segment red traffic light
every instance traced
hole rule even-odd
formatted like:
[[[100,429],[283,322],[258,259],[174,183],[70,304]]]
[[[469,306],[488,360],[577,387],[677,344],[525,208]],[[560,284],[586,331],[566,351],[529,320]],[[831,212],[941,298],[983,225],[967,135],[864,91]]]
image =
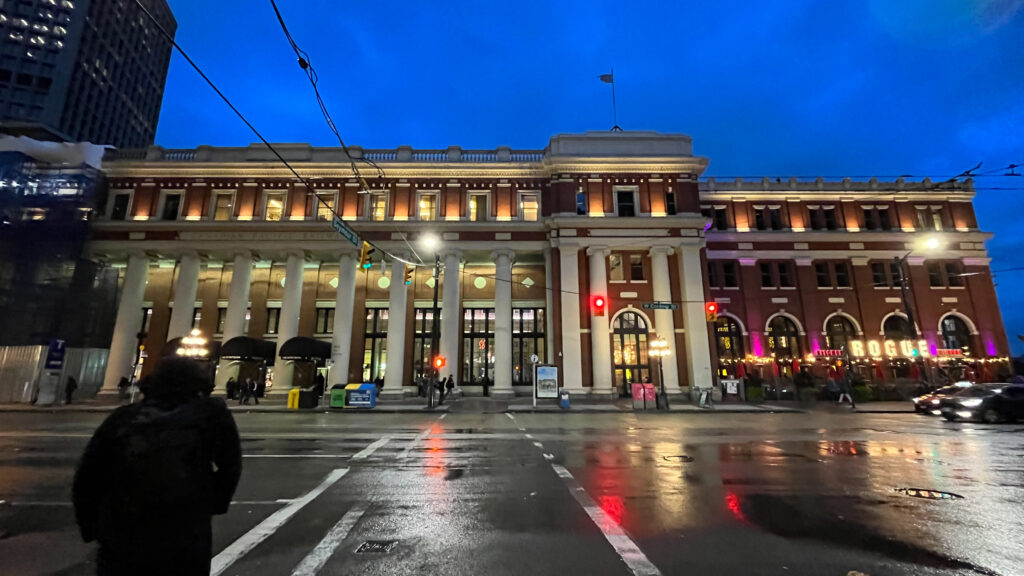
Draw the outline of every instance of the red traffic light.
[[[706,304],[706,312],[713,314],[718,312],[718,306],[717,302],[709,302],[707,303]]]
[[[446,360],[443,356],[436,356],[433,363],[435,368],[439,370],[443,367],[445,366]]]
[[[595,315],[602,316],[605,314],[606,301],[605,297],[601,296],[594,296],[592,299],[592,304],[593,310]]]

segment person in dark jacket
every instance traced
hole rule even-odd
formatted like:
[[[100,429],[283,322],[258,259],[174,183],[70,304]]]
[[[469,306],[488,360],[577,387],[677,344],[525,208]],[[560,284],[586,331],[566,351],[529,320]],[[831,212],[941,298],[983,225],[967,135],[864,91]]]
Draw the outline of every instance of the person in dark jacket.
[[[213,387],[208,375],[195,361],[174,357],[163,359],[154,372],[139,383],[145,398],[141,403],[120,407],[101,424],[86,448],[75,475],[72,494],[77,522],[85,542],[98,541],[97,574],[101,576],[145,575],[209,575],[212,547],[211,516],[226,513],[241,474],[241,449],[237,428],[223,400],[210,398]]]
[[[72,404],[73,394],[77,389],[79,387],[75,378],[70,375],[67,379],[65,390],[65,396],[66,404],[68,405]]]

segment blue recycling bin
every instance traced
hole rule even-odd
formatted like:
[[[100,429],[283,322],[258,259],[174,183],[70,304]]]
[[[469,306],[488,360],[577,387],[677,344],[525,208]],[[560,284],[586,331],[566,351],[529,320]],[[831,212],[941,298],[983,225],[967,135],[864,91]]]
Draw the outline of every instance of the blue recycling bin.
[[[345,388],[345,409],[364,408],[376,408],[377,386],[373,383],[363,383],[361,384],[348,384]]]
[[[559,392],[559,405],[561,409],[566,410],[570,409],[570,397],[568,391],[563,390]]]

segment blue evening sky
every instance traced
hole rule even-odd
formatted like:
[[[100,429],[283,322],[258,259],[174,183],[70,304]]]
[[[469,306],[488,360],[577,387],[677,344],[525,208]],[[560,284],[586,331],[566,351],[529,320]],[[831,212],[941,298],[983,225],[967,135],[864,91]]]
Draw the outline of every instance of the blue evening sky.
[[[707,175],[720,176],[951,176],[983,161],[982,173],[1024,161],[1024,0],[779,0],[771,3],[742,0],[515,2],[283,0],[279,1],[293,35],[315,64],[329,109],[347,143],[388,149],[403,144],[429,149],[461,144],[462,148],[543,148],[552,134],[611,128],[610,88],[595,77],[615,67],[619,124],[624,128],[686,133],[694,137],[695,152],[712,159]],[[297,66],[268,1],[169,0],[178,21],[177,40],[270,141],[334,145],[303,74]],[[157,142],[166,147],[245,145],[256,140],[177,54],[168,77]],[[1024,266],[1024,239],[1019,222],[1024,211],[1024,176],[979,178],[976,204],[982,228],[996,234],[988,244],[995,271]],[[1024,333],[1023,270],[997,273],[999,297],[1012,347],[1020,354],[1024,346],[1014,335]]]

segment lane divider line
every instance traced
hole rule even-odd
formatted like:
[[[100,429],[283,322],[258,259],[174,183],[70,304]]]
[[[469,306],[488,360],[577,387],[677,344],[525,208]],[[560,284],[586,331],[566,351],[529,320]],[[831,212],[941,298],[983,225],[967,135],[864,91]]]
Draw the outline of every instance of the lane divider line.
[[[391,440],[391,436],[385,436],[372,443],[361,451],[352,456],[351,460],[364,460],[374,453],[377,449],[385,445]]]
[[[515,417],[510,413],[509,412],[505,412],[505,414],[508,418],[514,422],[515,421]]]
[[[661,572],[644,554],[619,524],[600,508],[579,483],[566,468],[554,463],[550,463],[553,469],[566,485],[569,491],[595,524],[635,576],[661,576]]]
[[[367,505],[363,503],[356,503],[331,529],[320,542],[300,563],[292,572],[292,576],[314,576],[320,571],[365,512]]]
[[[348,473],[349,468],[339,468],[329,473],[319,485],[300,497],[273,513],[248,532],[236,540],[214,557],[211,563],[210,576],[219,576],[239,559],[273,534],[300,510],[337,482]]]
[[[348,455],[340,454],[243,454],[243,458],[348,458]]]

